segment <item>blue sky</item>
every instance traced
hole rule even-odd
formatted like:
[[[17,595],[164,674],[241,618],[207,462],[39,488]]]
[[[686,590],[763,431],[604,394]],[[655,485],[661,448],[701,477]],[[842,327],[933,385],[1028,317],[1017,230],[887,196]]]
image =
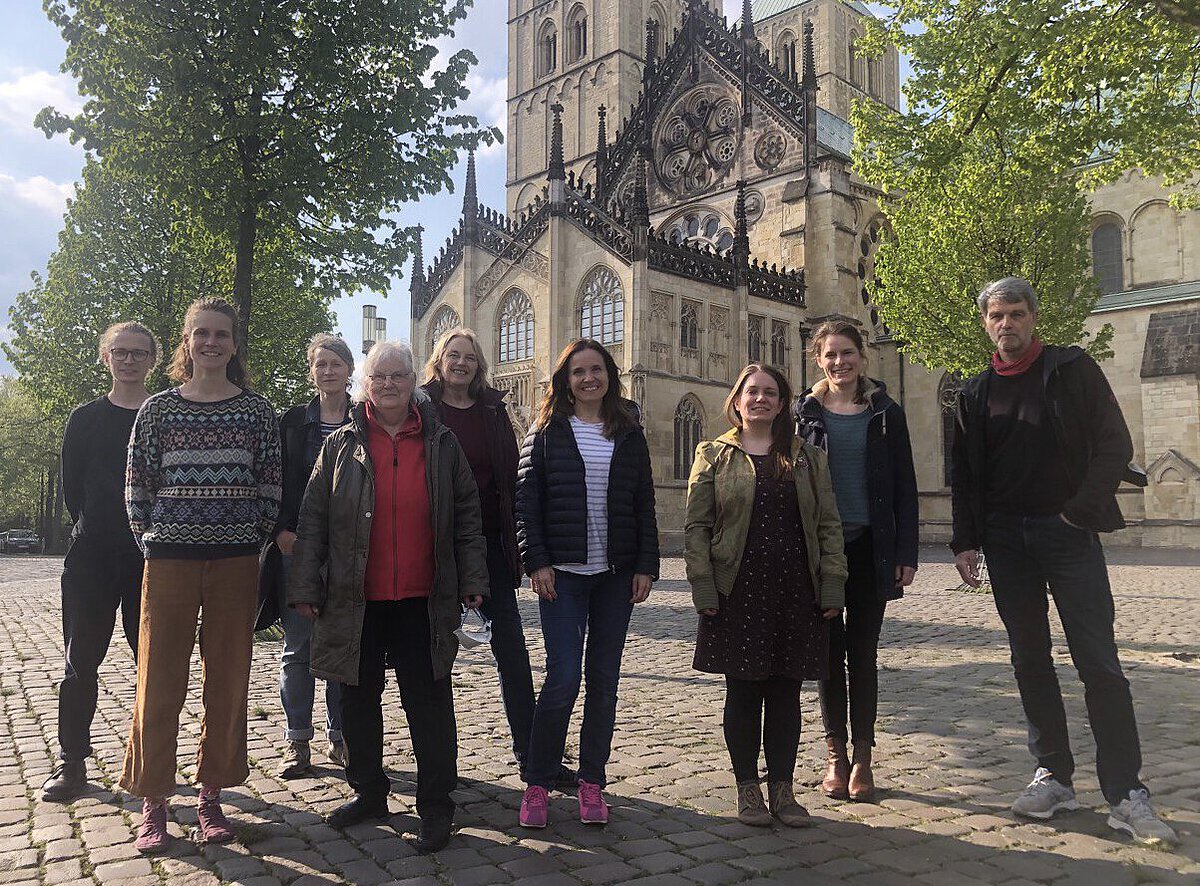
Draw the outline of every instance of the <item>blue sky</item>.
[[[36,113],[47,104],[69,112],[81,104],[72,79],[58,70],[66,48],[57,30],[46,19],[39,0],[6,0],[5,26],[0,32],[0,315],[5,325],[0,336],[7,338],[7,312],[17,293],[27,288],[31,271],[43,272],[61,226],[65,201],[72,195],[83,164],[83,152],[61,136],[48,140],[31,124]],[[444,46],[450,52],[466,45],[480,58],[468,81],[471,97],[464,108],[484,122],[505,129],[507,4],[501,0],[476,0],[475,6]],[[360,338],[361,305],[373,302],[388,321],[389,338],[407,338],[409,328],[407,281],[396,280],[388,297],[368,293],[340,299],[334,305],[341,333],[354,342]],[[436,194],[404,209],[399,216],[401,223],[424,225],[427,261],[458,220],[462,194]],[[478,157],[479,199],[496,208],[504,208],[504,148],[496,145]],[[724,0],[730,19],[740,14],[741,0]],[[465,156],[451,176],[460,189],[464,175]],[[0,375],[12,370],[0,354]]]

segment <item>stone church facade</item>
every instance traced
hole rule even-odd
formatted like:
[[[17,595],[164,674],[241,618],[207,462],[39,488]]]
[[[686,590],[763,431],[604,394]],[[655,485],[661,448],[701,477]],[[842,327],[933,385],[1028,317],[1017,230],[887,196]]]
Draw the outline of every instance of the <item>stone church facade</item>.
[[[906,408],[912,428],[926,539],[948,538],[949,518],[945,436],[954,380],[906,363],[869,299],[874,254],[887,225],[876,204],[879,194],[855,176],[849,162],[852,133],[847,117],[855,96],[899,106],[899,60],[894,50],[877,60],[857,57],[853,47],[869,11],[854,0],[745,0],[743,18],[732,26],[716,11],[720,0],[509,0],[508,201],[504,211],[479,205],[471,160],[461,221],[427,269],[418,254],[411,282],[413,348],[422,361],[442,332],[460,323],[475,328],[488,351],[495,386],[507,389],[517,420],[528,423],[560,348],[580,334],[603,341],[616,357],[627,393],[641,404],[653,460],[660,526],[668,549],[679,545],[688,473],[695,444],[728,428],[721,405],[739,369],[752,360],[781,366],[798,392],[817,378],[806,353],[810,330],[831,315],[855,319],[870,342],[870,370]],[[1188,441],[1160,440],[1138,409],[1139,457],[1155,461],[1161,449],[1175,453],[1157,466],[1184,486],[1153,505],[1124,496],[1127,511],[1138,523],[1129,541],[1180,545],[1200,533],[1197,427]],[[1176,355],[1160,362],[1173,374],[1120,393],[1122,398],[1191,396],[1195,416],[1197,371],[1178,373],[1189,357]],[[1181,328],[1159,318],[1157,303],[1115,304],[1098,321],[1117,321],[1119,360],[1126,326]],[[1196,281],[1199,238],[1195,214],[1179,229],[1181,275]],[[1132,212],[1114,209],[1097,213],[1100,244],[1113,240],[1103,220],[1121,218],[1120,238],[1138,248]],[[1141,525],[1166,507],[1172,515],[1156,536]],[[1195,285],[1174,310],[1200,304]]]

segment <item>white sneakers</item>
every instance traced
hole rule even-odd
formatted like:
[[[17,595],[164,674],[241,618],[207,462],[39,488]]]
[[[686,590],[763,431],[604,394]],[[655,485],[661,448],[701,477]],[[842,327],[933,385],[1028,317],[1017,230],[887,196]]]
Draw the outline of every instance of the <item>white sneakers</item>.
[[[1176,846],[1179,838],[1171,827],[1159,819],[1150,802],[1148,792],[1144,789],[1130,790],[1128,798],[1110,806],[1110,813],[1107,823],[1112,828],[1130,834],[1138,843]]]
[[[1048,820],[1059,811],[1073,811],[1079,808],[1073,788],[1065,785],[1056,780],[1048,769],[1040,767],[1036,770],[1033,780],[1012,804],[1012,810],[1016,815],[1042,820]]]
[[[1110,806],[1110,812],[1107,822],[1110,827],[1128,834],[1138,843],[1172,846],[1178,845],[1178,838],[1173,829],[1159,818],[1152,807],[1147,789],[1130,790],[1128,798]],[[1060,811],[1072,811],[1080,808],[1073,789],[1057,781],[1049,770],[1038,767],[1032,781],[1012,804],[1012,811],[1019,816],[1041,820],[1048,820]]]

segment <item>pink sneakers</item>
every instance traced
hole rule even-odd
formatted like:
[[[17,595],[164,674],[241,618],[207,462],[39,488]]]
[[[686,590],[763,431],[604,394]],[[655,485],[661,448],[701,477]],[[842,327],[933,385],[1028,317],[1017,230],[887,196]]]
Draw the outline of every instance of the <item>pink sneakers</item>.
[[[578,783],[578,796],[580,821],[585,824],[607,824],[609,819],[609,810],[603,798],[600,786],[580,779]]]
[[[522,827],[533,828],[546,828],[548,819],[548,793],[545,788],[535,785],[531,785],[525,791],[520,807],[519,822]]]
[[[221,809],[219,790],[210,792],[205,788],[200,794],[198,805],[198,842],[209,844],[225,843],[233,841],[236,835],[232,827]]]
[[[164,799],[145,798],[143,804],[143,820],[140,826],[134,844],[134,848],[141,853],[152,854],[164,851],[170,843],[170,837],[167,831],[167,805]]]

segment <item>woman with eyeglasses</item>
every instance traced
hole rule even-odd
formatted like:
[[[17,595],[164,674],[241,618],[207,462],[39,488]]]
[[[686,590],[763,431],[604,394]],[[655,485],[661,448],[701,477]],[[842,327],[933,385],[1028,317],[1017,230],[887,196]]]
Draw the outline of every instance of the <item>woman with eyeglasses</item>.
[[[87,788],[86,761],[92,752],[90,734],[98,697],[98,670],[109,648],[119,607],[127,643],[136,659],[144,557],[129,528],[125,511],[124,488],[128,441],[139,409],[149,396],[145,380],[159,357],[158,343],[149,329],[136,321],[112,324],[99,338],[99,357],[112,379],[108,393],[75,408],[68,419],[62,443],[61,457],[64,504],[74,524],[61,578],[61,595],[66,668],[58,693],[59,764],[43,786],[43,800],[69,803]]]
[[[285,734],[286,745],[277,774],[284,779],[298,778],[312,772],[310,743],[314,735],[312,716],[316,683],[309,668],[313,622],[286,604],[286,577],[291,564],[301,501],[322,443],[330,434],[350,420],[349,382],[355,363],[351,349],[342,338],[322,332],[311,339],[306,352],[309,374],[317,393],[307,404],[295,405],[283,414],[280,423],[284,478],[280,516],[274,537],[275,558],[269,550],[267,563],[278,561],[279,569],[263,577],[283,598],[279,609],[284,638],[280,675],[280,696],[287,723]],[[335,681],[325,682],[326,723],[330,760],[344,768],[347,757],[341,731],[340,684]]]
[[[751,363],[742,370],[724,404],[732,429],[716,439],[698,445],[689,481],[685,523],[685,565],[700,618],[694,664],[698,671],[725,675],[724,735],[737,783],[738,820],[752,826],[770,826],[774,818],[791,827],[811,825],[807,810],[795,800],[793,782],[801,726],[800,693],[802,681],[827,677],[829,621],[841,613],[846,572],[840,523],[825,454],[796,438],[786,409],[791,393],[785,376],[772,366]],[[769,807],[762,798],[758,763],[761,749],[766,758]]]
[[[546,675],[535,709],[519,822],[523,827],[544,828],[548,820],[548,793],[560,771],[569,722],[582,680],[586,677],[586,693],[580,739],[578,801],[580,822],[605,825],[610,813],[602,795],[614,729],[621,660],[633,606],[646,600],[660,568],[653,481],[648,448],[636,405],[623,397],[618,368],[608,350],[592,339],[577,339],[560,352],[536,420],[522,448],[517,493],[518,534],[523,565],[538,596],[546,660]]]
[[[513,754],[520,768],[524,770],[534,712],[535,698],[531,670],[515,589],[522,579],[514,507],[518,454],[516,436],[504,402],[505,394],[488,384],[488,363],[473,330],[459,327],[446,332],[436,344],[425,368],[424,390],[436,406],[440,420],[455,433],[471,467],[480,495],[483,532],[486,540],[490,594],[480,609],[492,624],[491,646],[499,676],[502,699],[512,738]]]
[[[179,715],[186,697],[199,618],[204,712],[197,763],[199,840],[206,843],[229,842],[236,836],[220,805],[221,789],[242,783],[247,776],[247,708],[260,553],[277,520],[280,500],[281,464],[275,411],[266,399],[251,392],[236,308],[222,298],[202,298],[190,304],[168,374],[180,385],[151,396],[140,408],[129,443],[125,494],[129,523],[146,556],[139,631],[136,704],[120,784],[128,793],[144,798],[143,819],[134,846],[144,853],[162,852],[168,845],[166,796],[175,791]]]
[[[830,798],[869,801],[876,795],[872,764],[878,697],[877,650],[887,601],[899,599],[914,579],[918,561],[918,494],[908,428],[903,410],[888,394],[883,383],[869,378],[865,372],[866,353],[860,331],[849,321],[829,321],[814,330],[810,351],[825,377],[803,394],[792,407],[796,429],[804,439],[827,452],[843,529],[849,576],[846,585],[846,614],[831,620],[830,676],[820,684],[820,698],[829,758],[821,789]],[[847,715],[852,732],[853,762],[848,757]]]
[[[288,590],[289,603],[313,622],[310,669],[315,675],[341,683],[342,730],[348,758],[345,775],[356,796],[327,816],[327,823],[339,829],[388,816],[389,777],[384,770],[382,696],[387,668],[395,672],[417,762],[416,807],[422,823],[415,845],[419,852],[437,851],[449,841],[455,804],[450,795],[457,785],[457,736],[451,681],[463,605],[478,609],[487,593],[486,551],[475,479],[462,449],[424,394],[417,391],[411,349],[398,341],[375,344],[365,359],[363,392],[348,424],[329,435],[322,447],[301,505]]]

